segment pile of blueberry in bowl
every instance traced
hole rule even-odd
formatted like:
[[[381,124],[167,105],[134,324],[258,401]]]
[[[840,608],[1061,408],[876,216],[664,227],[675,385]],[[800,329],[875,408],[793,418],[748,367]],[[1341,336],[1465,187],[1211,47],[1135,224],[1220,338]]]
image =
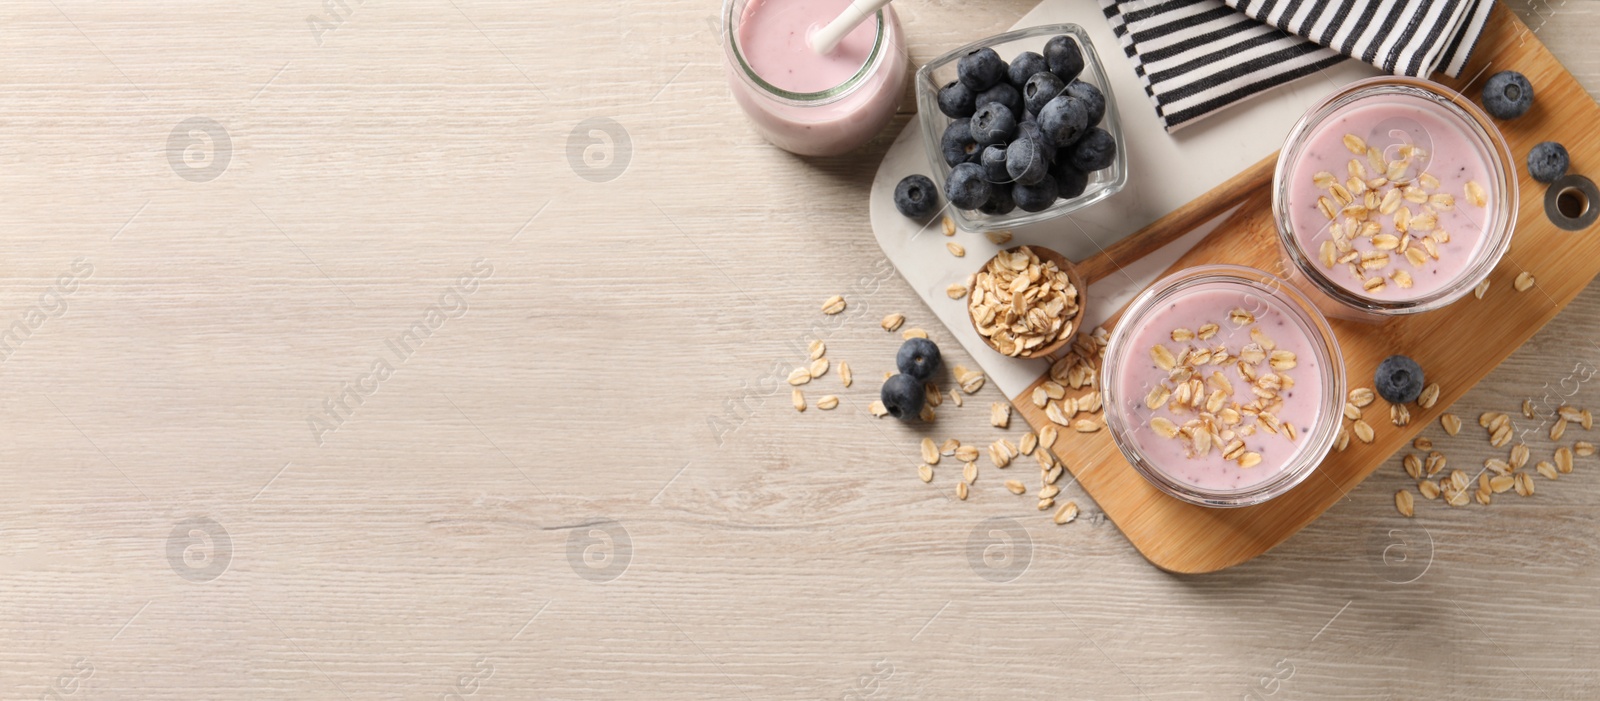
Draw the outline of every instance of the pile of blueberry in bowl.
[[[952,216],[963,230],[990,231],[1043,221],[1075,211],[1113,195],[1126,184],[1127,166],[1115,102],[1092,44],[1080,26],[1061,23],[1008,32],[956,49],[923,65],[916,74],[916,89],[920,119],[933,177],[931,181],[917,181],[919,200],[928,184],[951,205]]]

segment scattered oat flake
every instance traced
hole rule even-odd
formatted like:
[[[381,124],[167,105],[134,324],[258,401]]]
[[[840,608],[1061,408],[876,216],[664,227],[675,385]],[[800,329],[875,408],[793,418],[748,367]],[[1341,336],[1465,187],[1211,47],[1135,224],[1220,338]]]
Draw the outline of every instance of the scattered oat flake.
[[[1597,451],[1595,444],[1585,441],[1577,441],[1573,447],[1573,453],[1578,456],[1586,457],[1595,455]]]
[[[807,407],[805,398],[801,390],[797,389],[792,391],[792,402],[795,409],[800,412],[804,412]]]
[[[1523,401],[1521,408],[1523,414],[1525,418],[1535,418],[1535,412],[1531,399],[1525,398]]]
[[[1090,433],[1098,431],[1100,427],[1100,423],[1085,419],[1078,419],[1073,424],[1074,430],[1081,433]]]
[[[1022,482],[1015,480],[1007,480],[1004,484],[1006,488],[1014,494],[1019,495],[1026,494],[1027,488]]]
[[[947,296],[953,299],[960,299],[966,296],[968,291],[967,287],[959,283],[955,283],[947,287]]]
[[[924,405],[919,413],[919,417],[922,421],[931,423],[936,420],[936,413],[933,407],[926,405]]]
[[[1052,519],[1055,524],[1062,525],[1072,522],[1077,518],[1079,511],[1078,507],[1074,501],[1069,501],[1060,506],[1054,514]]]
[[[963,467],[963,482],[970,484],[975,483],[978,475],[978,467],[976,462],[966,462]]]
[[[881,322],[881,326],[885,331],[892,332],[900,328],[905,320],[905,315],[897,313],[891,313],[883,318]]]
[[[1014,235],[1008,231],[992,231],[985,234],[990,242],[997,245],[1003,245],[1010,242]]]
[[[999,402],[991,403],[991,415],[990,417],[991,425],[998,428],[1008,428],[1011,412],[1011,408],[1009,404]]]
[[[825,375],[830,367],[830,362],[826,357],[813,360],[807,369],[810,375],[813,379]]]
[[[946,247],[949,252],[956,257],[964,257],[966,252],[964,247],[957,243],[953,242],[947,242]]]
[[[941,453],[932,439],[924,437],[920,443],[920,452],[923,462],[933,465],[939,462]]]
[[[1526,270],[1517,275],[1513,283],[1513,288],[1517,291],[1525,291],[1534,286],[1535,282],[1534,276]]]
[[[961,461],[967,463],[975,462],[979,457],[979,451],[977,447],[972,445],[962,445],[955,450],[955,457]]]
[[[1475,298],[1482,299],[1490,287],[1490,282],[1487,278],[1476,285],[1473,291]]]
[[[1365,407],[1371,404],[1375,398],[1375,394],[1372,389],[1363,387],[1354,389],[1350,391],[1348,396],[1349,402],[1357,407]]]
[[[956,494],[958,499],[964,501],[968,498],[969,493],[968,484],[965,482],[958,482],[956,485]]]
[[[1433,407],[1436,404],[1441,392],[1440,386],[1436,383],[1431,383],[1425,387],[1418,397],[1417,402],[1418,406],[1425,409]]]
[[[1458,434],[1462,424],[1461,420],[1457,415],[1447,413],[1440,416],[1440,423],[1442,427],[1448,435],[1454,436]]]
[[[949,236],[953,236],[956,232],[956,227],[953,220],[950,216],[946,215],[942,219],[942,226],[944,235]]]
[[[838,368],[838,373],[843,386],[847,388],[850,387],[853,381],[853,375],[849,366],[845,361],[840,361]]]
[[[1053,426],[1047,426],[1040,429],[1038,434],[1039,438],[1039,445],[1046,449],[1052,448],[1058,436],[1058,430]]]
[[[834,395],[826,395],[819,399],[817,403],[817,408],[824,410],[831,410],[837,407],[839,403],[839,398]]]
[[[924,464],[918,467],[918,475],[921,480],[926,483],[930,483],[934,477],[934,471],[932,467],[926,464]]]
[[[1411,493],[1407,490],[1402,489],[1397,491],[1395,495],[1395,504],[1398,511],[1401,515],[1410,518],[1414,516],[1414,501]]]
[[[824,314],[831,315],[837,314],[845,310],[847,304],[844,298],[838,294],[826,300],[822,305],[821,309]]]
[[[928,335],[926,331],[920,328],[911,328],[904,331],[902,335],[904,340],[908,340],[912,338],[918,338],[927,339]]]
[[[796,386],[805,384],[811,382],[812,376],[808,368],[804,367],[798,367],[791,371],[787,378],[787,382],[791,385]]]
[[[1373,427],[1363,420],[1358,419],[1352,423],[1352,430],[1356,437],[1364,443],[1370,444],[1374,439],[1375,435]]]
[[[869,413],[878,418],[888,415],[888,412],[881,400],[874,400],[869,406]]]
[[[958,407],[963,405],[963,400],[959,391],[953,388],[949,393],[952,402]]]
[[[809,345],[809,359],[814,360],[822,358],[826,351],[825,343],[821,339],[812,341]]]

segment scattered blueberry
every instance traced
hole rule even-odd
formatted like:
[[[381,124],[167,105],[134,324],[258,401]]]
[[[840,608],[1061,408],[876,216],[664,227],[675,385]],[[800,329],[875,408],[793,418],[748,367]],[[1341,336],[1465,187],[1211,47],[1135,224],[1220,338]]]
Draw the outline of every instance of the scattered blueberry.
[[[1556,142],[1547,141],[1538,144],[1531,150],[1527,158],[1527,162],[1530,173],[1535,180],[1545,183],[1551,183],[1558,179],[1566,173],[1570,164],[1568,152],[1563,145]]]
[[[1015,116],[1024,113],[1024,101],[1019,90],[1006,82],[1002,82],[979,94],[976,99],[976,103],[980,109],[985,104],[995,103],[1002,104]]]
[[[947,165],[953,166],[963,163],[975,161],[979,155],[979,146],[973,138],[970,127],[970,120],[964,119],[957,119],[947,126],[941,140],[942,155]]]
[[[1039,123],[1047,139],[1058,148],[1075,143],[1081,136],[1087,127],[1088,109],[1084,102],[1069,95],[1061,95],[1049,101],[1039,114]]]
[[[1026,51],[1017,55],[1010,64],[1008,70],[1008,76],[1009,82],[1019,88],[1023,87],[1032,75],[1041,72],[1048,71],[1048,66],[1042,54],[1030,51]]]
[[[1067,85],[1051,72],[1039,72],[1029,78],[1022,91],[1026,109],[1036,113],[1042,110],[1047,103],[1062,92]]]
[[[1037,212],[1049,208],[1058,199],[1059,191],[1057,184],[1052,177],[1046,175],[1036,183],[1031,185],[1016,184],[1013,188],[1012,194],[1019,208],[1027,212]]]
[[[1104,117],[1106,112],[1106,98],[1102,91],[1092,84],[1079,80],[1075,80],[1066,86],[1065,93],[1084,102],[1088,109],[1087,125],[1092,126],[1098,125]]]
[[[1393,404],[1405,404],[1416,400],[1424,387],[1424,374],[1422,368],[1411,358],[1401,355],[1393,355],[1382,361],[1376,371],[1374,379],[1378,394]]]
[[[993,49],[985,47],[974,51],[958,59],[957,66],[958,81],[974,92],[980,92],[993,86],[1006,77],[1007,67],[1005,63]]]
[[[880,390],[880,399],[888,413],[898,419],[907,420],[920,416],[922,408],[926,401],[926,389],[923,383],[909,376],[902,374],[896,374],[887,379]]]
[[[1045,137],[1042,127],[1036,122],[1025,122],[1019,125],[1017,139],[1026,138],[1034,141],[1036,145],[1043,147],[1042,152],[1048,161],[1053,163],[1055,159],[1055,149],[1052,143]]]
[[[1068,199],[1080,196],[1086,189],[1088,178],[1088,174],[1078,169],[1070,163],[1069,159],[1061,159],[1051,171],[1052,178],[1056,181],[1059,197]]]
[[[1050,71],[1055,74],[1064,82],[1071,82],[1080,74],[1085,65],[1083,56],[1078,45],[1070,36],[1060,35],[1049,40],[1044,48],[1043,54]]]
[[[989,200],[991,193],[990,183],[985,179],[983,167],[974,163],[962,163],[955,166],[950,173],[945,186],[945,194],[951,204],[961,209],[972,210],[979,208]]]
[[[952,81],[939,90],[937,99],[939,108],[942,113],[954,119],[970,117],[976,109],[975,98],[977,94],[958,81]]]
[[[1070,148],[1067,160],[1076,168],[1087,173],[1109,167],[1116,159],[1116,145],[1112,136],[1103,129],[1094,126]]]
[[[984,170],[986,179],[993,183],[1007,183],[1012,180],[1006,169],[1007,146],[997,144],[986,146],[980,157],[980,164]]]
[[[925,338],[914,337],[906,340],[898,350],[896,360],[897,369],[902,373],[920,382],[927,382],[938,369],[941,362],[941,354],[939,349],[932,341]]]
[[[1482,97],[1485,110],[1491,115],[1499,119],[1509,120],[1522,116],[1531,107],[1534,95],[1533,86],[1523,74],[1513,71],[1502,71],[1490,77],[1485,84]]]
[[[978,209],[981,213],[991,215],[1001,215],[1009,213],[1015,209],[1016,205],[1013,195],[1013,187],[1008,183],[992,184],[990,200]]]
[[[971,137],[980,145],[1002,144],[1010,140],[1017,134],[1018,125],[1010,109],[999,103],[992,102],[980,106],[971,119],[970,126]]]
[[[914,219],[924,219],[937,210],[939,199],[937,188],[927,176],[914,174],[905,177],[898,184],[894,193],[894,202],[897,209],[904,216]]]
[[[1031,140],[1026,138],[1020,138],[1007,145],[1006,158],[1006,170],[1012,180],[1021,185],[1034,185],[1047,177],[1049,164],[1042,153],[1042,149]]]

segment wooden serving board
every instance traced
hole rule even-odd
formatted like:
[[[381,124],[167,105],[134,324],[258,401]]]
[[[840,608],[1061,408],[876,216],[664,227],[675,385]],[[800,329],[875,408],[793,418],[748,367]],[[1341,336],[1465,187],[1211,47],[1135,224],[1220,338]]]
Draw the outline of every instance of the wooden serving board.
[[[1475,97],[1489,74],[1510,68],[1524,73],[1536,88],[1535,106],[1520,119],[1500,123],[1520,175],[1521,197],[1515,237],[1511,248],[1491,277],[1491,289],[1481,301],[1470,296],[1442,310],[1388,321],[1381,325],[1333,320],[1352,388],[1368,385],[1380,359],[1399,352],[1415,358],[1443,391],[1431,410],[1411,406],[1412,420],[1406,427],[1394,426],[1381,399],[1365,409],[1363,418],[1378,430],[1369,445],[1352,438],[1346,451],[1331,453],[1314,475],[1290,492],[1266,504],[1229,510],[1194,506],[1158,492],[1127,463],[1105,430],[1083,435],[1064,430],[1053,451],[1139,551],[1159,568],[1178,573],[1208,573],[1244,562],[1280,544],[1337,502],[1546,324],[1600,272],[1600,239],[1594,226],[1575,232],[1560,230],[1545,216],[1545,186],[1526,175],[1525,157],[1532,145],[1547,140],[1563,142],[1571,154],[1573,173],[1600,177],[1600,107],[1515,15],[1497,4],[1473,59],[1460,80],[1441,80],[1441,84]],[[1172,270],[1203,264],[1234,263],[1278,272],[1282,266],[1270,204],[1273,155],[1205,195],[1079,265],[1090,282],[1173,241],[1236,204],[1244,203],[1225,224],[1180,258]],[[1043,411],[1030,403],[1031,386],[1013,404],[1036,430],[1050,424]],[[1536,277],[1534,288],[1515,292],[1511,281],[1525,270]],[[1475,417],[1462,417],[1468,430],[1478,430]]]

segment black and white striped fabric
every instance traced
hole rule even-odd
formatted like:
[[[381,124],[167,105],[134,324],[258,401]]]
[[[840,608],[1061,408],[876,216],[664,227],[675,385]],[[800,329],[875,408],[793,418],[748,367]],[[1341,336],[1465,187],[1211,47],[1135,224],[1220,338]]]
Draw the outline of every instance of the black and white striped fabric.
[[[1223,107],[1331,66],[1350,56],[1394,74],[1425,77],[1438,69],[1453,77],[1462,71],[1487,19],[1493,0],[1099,0],[1103,11],[1135,67],[1167,130],[1173,131]]]

